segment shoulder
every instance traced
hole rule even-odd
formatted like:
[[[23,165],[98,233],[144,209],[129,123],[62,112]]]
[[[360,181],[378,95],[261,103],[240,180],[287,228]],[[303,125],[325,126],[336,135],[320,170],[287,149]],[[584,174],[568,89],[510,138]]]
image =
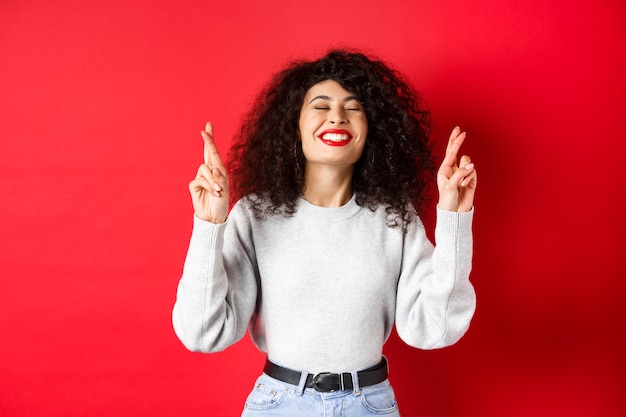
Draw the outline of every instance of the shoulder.
[[[274,216],[274,214],[280,214],[281,210],[277,209],[273,206],[269,197],[265,195],[257,194],[250,194],[238,200],[233,206],[230,214],[236,221],[250,224],[254,224],[274,217],[282,217],[280,216]]]
[[[398,206],[389,204],[381,203],[370,204],[366,203],[364,204],[374,216],[383,220],[383,222],[388,228],[400,230],[406,233],[408,231],[412,229],[418,229],[423,228],[423,223],[417,211],[412,203],[406,202],[398,208]]]
[[[297,203],[297,198],[295,201],[275,202],[273,197],[268,193],[254,193],[245,196],[236,202],[232,209],[232,210],[253,218],[257,220],[263,220],[276,217],[289,218],[293,217],[295,215]]]

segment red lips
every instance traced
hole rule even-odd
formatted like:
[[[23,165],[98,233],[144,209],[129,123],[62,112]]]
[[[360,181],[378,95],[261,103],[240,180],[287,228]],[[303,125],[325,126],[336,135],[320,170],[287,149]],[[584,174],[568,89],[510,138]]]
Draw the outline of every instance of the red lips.
[[[319,134],[318,137],[324,144],[331,146],[344,146],[348,144],[353,138],[352,134],[348,131],[344,129],[328,129]]]

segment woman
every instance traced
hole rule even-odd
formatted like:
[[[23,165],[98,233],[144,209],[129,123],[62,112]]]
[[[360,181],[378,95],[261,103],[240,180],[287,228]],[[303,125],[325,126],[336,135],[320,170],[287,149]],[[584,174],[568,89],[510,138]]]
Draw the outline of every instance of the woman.
[[[190,351],[217,352],[239,341],[248,329],[257,347],[269,355],[263,372],[246,401],[243,416],[400,415],[387,376],[387,363],[381,352],[395,322],[399,336],[408,344],[425,350],[452,345],[466,332],[475,308],[475,294],[469,279],[471,265],[473,200],[477,182],[476,171],[468,156],[456,157],[466,135],[456,127],[450,136],[446,155],[437,173],[438,196],[435,248],[428,239],[418,213],[424,204],[432,165],[428,142],[429,114],[401,76],[382,63],[355,52],[333,51],[317,61],[294,63],[275,76],[258,98],[234,143],[228,175],[213,141],[213,127],[209,122],[201,133],[204,141],[204,162],[189,185],[195,213],[193,231],[173,313],[174,331]],[[235,203],[229,214],[230,195]]]

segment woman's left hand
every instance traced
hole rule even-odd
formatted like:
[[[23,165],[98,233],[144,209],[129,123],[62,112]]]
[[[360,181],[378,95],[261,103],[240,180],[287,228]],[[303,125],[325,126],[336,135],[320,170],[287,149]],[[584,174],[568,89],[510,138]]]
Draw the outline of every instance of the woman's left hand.
[[[438,205],[440,209],[458,212],[466,212],[472,209],[475,192],[477,184],[477,174],[474,165],[468,155],[463,155],[457,165],[457,158],[458,152],[466,137],[466,133],[461,131],[457,126],[451,133],[447,147],[445,157],[437,173],[437,182],[439,194],[439,198]]]

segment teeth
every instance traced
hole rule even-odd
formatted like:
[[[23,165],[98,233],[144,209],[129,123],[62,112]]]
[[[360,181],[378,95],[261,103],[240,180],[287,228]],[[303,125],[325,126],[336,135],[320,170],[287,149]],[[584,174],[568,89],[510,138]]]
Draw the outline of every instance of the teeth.
[[[350,136],[346,134],[328,133],[322,136],[324,140],[329,140],[334,142],[338,142],[348,140]]]

